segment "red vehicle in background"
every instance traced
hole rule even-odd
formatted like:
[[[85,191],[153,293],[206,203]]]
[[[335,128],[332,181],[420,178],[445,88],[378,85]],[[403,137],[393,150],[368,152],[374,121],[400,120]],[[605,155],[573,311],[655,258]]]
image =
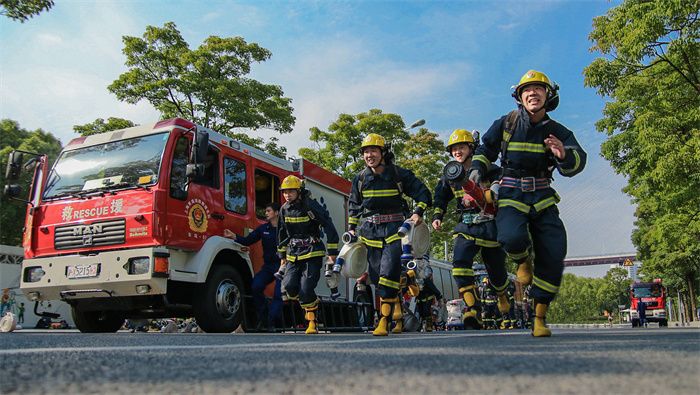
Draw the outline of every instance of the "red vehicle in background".
[[[224,228],[245,235],[264,222],[264,205],[270,202],[281,202],[280,181],[290,174],[304,177],[307,188],[328,211],[338,229],[344,229],[347,221],[346,207],[351,182],[305,160],[288,161],[271,155],[181,118],[175,118],[155,123],[73,139],[63,150],[50,170],[47,155],[16,151],[10,154],[6,179],[16,181],[22,168],[35,172],[28,203],[23,243],[24,251],[20,288],[30,301],[62,300],[71,305],[74,323],[83,332],[115,332],[129,318],[195,317],[200,328],[207,332],[229,333],[235,330],[247,316],[244,296],[249,295],[253,276],[262,266],[262,247],[258,244],[248,248],[222,236]],[[7,185],[4,193],[17,199],[21,192],[19,185]],[[321,280],[316,292],[321,296],[331,295]],[[347,282],[339,289],[347,296]],[[32,158],[24,163],[25,154]]]
[[[666,300],[666,290],[660,279],[655,279],[654,282],[634,282],[630,288],[630,296],[631,300],[630,315],[633,327],[639,326],[643,324],[640,320],[639,312],[640,303],[644,302],[646,321],[651,322],[658,322],[660,326],[668,326],[667,316],[665,308]]]

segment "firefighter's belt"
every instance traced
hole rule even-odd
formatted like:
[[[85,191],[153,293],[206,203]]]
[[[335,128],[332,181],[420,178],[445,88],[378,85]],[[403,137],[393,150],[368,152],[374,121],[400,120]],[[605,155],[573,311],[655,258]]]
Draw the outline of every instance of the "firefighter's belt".
[[[486,222],[494,219],[494,215],[485,213],[466,213],[462,215],[462,222],[466,224],[476,224]]]
[[[544,178],[526,177],[520,178],[510,177],[504,176],[501,180],[500,184],[502,188],[503,187],[514,188],[519,189],[524,192],[534,192],[535,190],[546,189],[550,187],[549,180],[548,178]]]
[[[312,237],[308,238],[292,238],[289,243],[291,247],[304,247],[312,245],[312,244],[320,241],[322,240],[318,237]]]
[[[379,214],[375,214],[366,218],[367,221],[373,223],[382,223],[402,221],[405,219],[403,213],[396,213],[394,214],[389,214],[385,215]]]

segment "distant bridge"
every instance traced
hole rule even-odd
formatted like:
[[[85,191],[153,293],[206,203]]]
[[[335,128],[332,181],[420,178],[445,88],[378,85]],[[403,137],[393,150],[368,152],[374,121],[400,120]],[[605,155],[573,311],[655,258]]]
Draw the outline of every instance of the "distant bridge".
[[[636,258],[636,255],[609,255],[605,256],[598,256],[579,258],[565,259],[564,264],[565,267],[582,266],[596,265],[609,264],[614,264],[623,265],[628,259],[630,262],[634,262]]]

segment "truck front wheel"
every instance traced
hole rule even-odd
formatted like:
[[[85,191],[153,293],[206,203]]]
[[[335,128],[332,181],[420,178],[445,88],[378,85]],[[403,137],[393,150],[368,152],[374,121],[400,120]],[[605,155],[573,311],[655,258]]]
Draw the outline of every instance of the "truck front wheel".
[[[72,307],[71,314],[76,327],[83,333],[113,333],[119,330],[122,326],[125,320],[124,315],[118,312],[110,311],[86,311],[80,308]]]
[[[243,315],[243,282],[237,271],[233,267],[222,265],[213,266],[205,283],[198,287],[193,305],[194,313],[197,323],[202,330],[209,333],[231,333],[240,325]]]

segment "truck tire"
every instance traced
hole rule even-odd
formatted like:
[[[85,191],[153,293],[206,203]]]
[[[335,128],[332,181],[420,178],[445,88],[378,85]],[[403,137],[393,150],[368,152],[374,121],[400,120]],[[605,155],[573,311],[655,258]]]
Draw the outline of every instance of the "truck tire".
[[[212,267],[205,283],[198,286],[193,305],[196,322],[203,331],[209,333],[231,333],[240,325],[243,317],[243,282],[239,274],[233,267],[226,265],[218,265]]]
[[[113,311],[86,311],[78,307],[71,307],[71,314],[73,321],[78,329],[83,333],[113,333],[119,330],[125,322],[125,316],[121,313]]]
[[[666,327],[668,326],[668,322],[667,320],[663,320],[659,322],[659,326],[663,326]]]

